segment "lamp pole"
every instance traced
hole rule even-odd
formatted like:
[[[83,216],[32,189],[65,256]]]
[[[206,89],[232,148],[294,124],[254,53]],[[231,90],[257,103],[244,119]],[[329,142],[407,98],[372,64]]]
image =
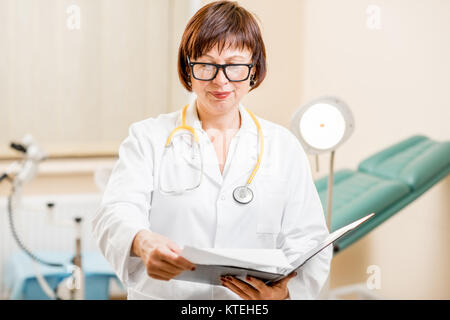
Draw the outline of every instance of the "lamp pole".
[[[327,209],[327,226],[329,230],[330,234],[331,233],[332,207],[332,197],[334,174],[334,161],[335,151],[334,149],[331,153],[330,158],[329,178],[328,179],[328,188]]]

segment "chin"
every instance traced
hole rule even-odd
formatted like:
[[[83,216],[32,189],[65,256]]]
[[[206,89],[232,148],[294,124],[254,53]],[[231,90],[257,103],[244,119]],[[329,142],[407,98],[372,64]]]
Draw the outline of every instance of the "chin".
[[[208,104],[209,108],[215,111],[219,111],[220,113],[227,112],[231,110],[235,107],[236,103],[233,99],[218,100],[213,98],[214,99],[208,99]]]
[[[215,102],[211,104],[211,107],[215,108],[213,109],[220,112],[221,113],[225,113],[230,111],[234,108],[235,104],[233,101],[215,101]]]

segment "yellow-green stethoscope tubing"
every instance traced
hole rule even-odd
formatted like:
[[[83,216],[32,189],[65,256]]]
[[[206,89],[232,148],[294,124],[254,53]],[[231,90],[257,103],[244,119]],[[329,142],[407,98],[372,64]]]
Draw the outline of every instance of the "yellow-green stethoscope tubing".
[[[195,142],[199,144],[199,140],[194,128],[190,126],[186,125],[185,115],[186,113],[187,107],[190,105],[187,105],[183,108],[182,113],[182,124],[183,125],[179,126],[172,131],[167,140],[166,143],[165,147],[168,147],[170,144],[174,135],[179,131],[184,130],[190,131],[193,134]]]
[[[253,120],[257,128],[258,134],[259,150],[256,164],[250,176],[249,177],[245,186],[240,186],[235,189],[233,193],[233,196],[236,201],[243,204],[249,203],[253,198],[253,193],[249,187],[259,169],[264,149],[264,140],[262,130],[259,122],[253,113],[249,109],[245,108]],[[176,127],[170,134],[166,142],[165,147],[169,147],[172,141],[173,136],[179,131],[184,130],[191,132],[193,136],[196,143],[199,143],[199,139],[193,127],[186,125],[186,111],[189,105],[185,105],[182,111],[182,122],[181,126]],[[202,169],[203,171],[203,164]]]

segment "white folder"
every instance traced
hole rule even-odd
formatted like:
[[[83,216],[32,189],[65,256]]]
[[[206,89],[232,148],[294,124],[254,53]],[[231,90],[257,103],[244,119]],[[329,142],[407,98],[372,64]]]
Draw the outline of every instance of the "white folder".
[[[227,249],[205,248],[197,248],[189,246],[184,247],[181,254],[182,256],[196,265],[196,270],[192,271],[185,271],[173,279],[219,285],[221,285],[220,276],[233,276],[243,280],[246,276],[250,276],[261,279],[267,284],[278,281],[301,268],[305,263],[321,251],[343,236],[374,216],[374,212],[360,219],[341,228],[330,234],[320,243],[289,264],[282,251],[278,249]]]

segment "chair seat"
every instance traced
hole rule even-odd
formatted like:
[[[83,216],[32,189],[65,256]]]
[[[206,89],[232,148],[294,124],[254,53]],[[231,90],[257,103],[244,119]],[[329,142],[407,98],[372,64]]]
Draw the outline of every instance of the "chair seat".
[[[358,171],[346,170],[340,170],[334,174],[331,232],[362,217],[373,212],[375,216],[366,223],[336,241],[335,246],[335,252],[343,249],[355,242],[419,197],[438,182],[450,174],[450,141],[440,142],[434,141],[419,135],[411,137],[389,147],[369,157],[360,163]],[[316,186],[325,212],[327,207],[327,191],[328,177],[324,177],[316,181]]]
[[[448,169],[450,165],[450,142],[437,142],[423,136],[413,136],[374,155],[361,162],[359,166],[358,171],[367,173],[375,176],[402,181],[410,186],[411,190],[417,190],[444,170]]]
[[[331,227],[332,231],[336,230],[344,226],[373,212],[377,213],[381,212],[406,195],[410,192],[409,186],[400,181],[390,180],[385,179],[355,171],[347,170],[341,170],[335,173],[333,186],[332,221]],[[328,191],[327,192],[328,176],[317,181],[316,186],[324,209],[326,212]]]

